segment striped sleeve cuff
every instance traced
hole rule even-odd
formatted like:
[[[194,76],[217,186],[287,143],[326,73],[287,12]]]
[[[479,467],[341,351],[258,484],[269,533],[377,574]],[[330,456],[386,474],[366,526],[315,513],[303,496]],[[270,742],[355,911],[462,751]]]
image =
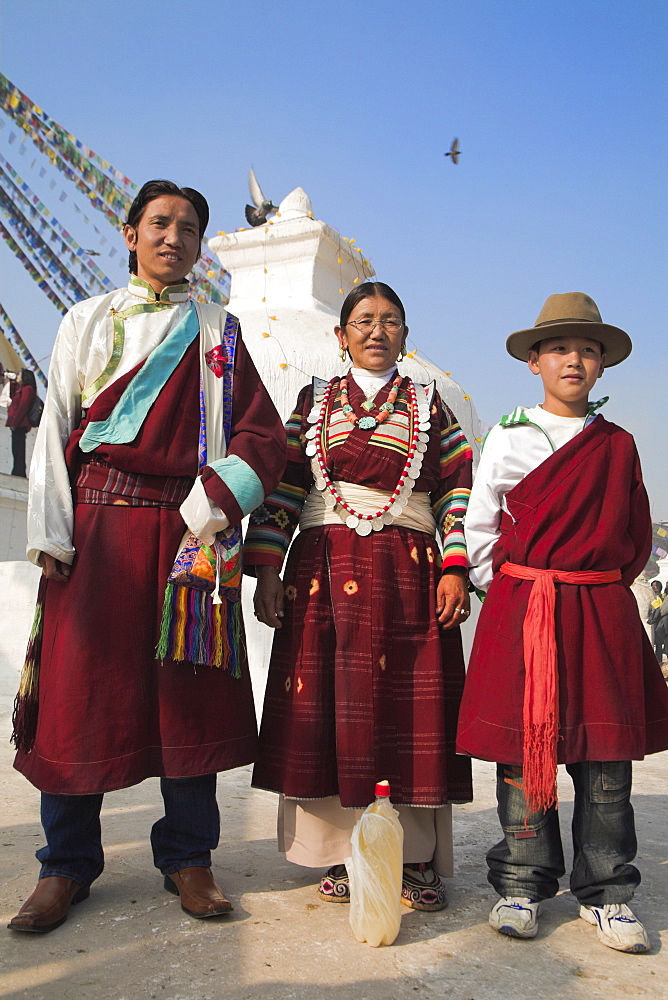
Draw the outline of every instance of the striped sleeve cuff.
[[[433,504],[433,510],[443,547],[443,557],[442,568],[457,567],[468,568],[468,562],[464,532],[464,519],[470,495],[470,489],[459,488],[450,491]]]
[[[274,565],[280,568],[284,560],[293,534],[296,529],[307,493],[305,489],[282,481],[275,491],[251,515],[244,545],[244,561],[246,565]]]
[[[441,430],[440,461],[440,479],[446,479],[460,468],[464,462],[472,460],[472,451],[459,424],[455,423],[450,426]]]

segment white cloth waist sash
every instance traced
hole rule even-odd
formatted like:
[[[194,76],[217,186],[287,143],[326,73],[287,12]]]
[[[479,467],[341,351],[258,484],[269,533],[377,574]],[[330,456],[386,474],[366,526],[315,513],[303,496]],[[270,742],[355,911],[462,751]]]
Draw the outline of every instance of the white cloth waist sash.
[[[424,532],[432,536],[436,536],[436,524],[428,494],[423,492],[413,492],[404,507],[402,514],[393,521],[391,526],[405,527]],[[388,504],[392,494],[387,491],[382,491],[347,482],[337,481],[334,485],[339,495],[359,514],[373,514]],[[299,522],[299,531],[316,526],[345,524],[345,516],[343,520],[336,511],[326,506],[324,500],[324,491],[319,491],[313,486],[304,504]],[[343,515],[348,516],[344,509]]]

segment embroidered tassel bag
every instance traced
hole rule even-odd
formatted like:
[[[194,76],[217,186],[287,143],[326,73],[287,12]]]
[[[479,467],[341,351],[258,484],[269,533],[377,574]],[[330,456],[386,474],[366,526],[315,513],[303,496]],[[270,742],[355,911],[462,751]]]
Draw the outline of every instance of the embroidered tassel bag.
[[[235,677],[241,677],[240,653],[243,642],[243,627],[241,614],[242,550],[242,526],[234,526],[218,533],[212,546],[207,545],[190,532],[186,532],[168,579],[163,607],[160,635],[156,653],[158,659],[170,659],[225,669]],[[237,322],[226,322],[222,344],[206,353],[207,366],[222,380],[223,402],[223,427],[226,443],[229,444],[232,418],[233,377]],[[206,446],[206,412],[203,387],[200,383],[200,432],[199,461],[200,469],[207,463]]]

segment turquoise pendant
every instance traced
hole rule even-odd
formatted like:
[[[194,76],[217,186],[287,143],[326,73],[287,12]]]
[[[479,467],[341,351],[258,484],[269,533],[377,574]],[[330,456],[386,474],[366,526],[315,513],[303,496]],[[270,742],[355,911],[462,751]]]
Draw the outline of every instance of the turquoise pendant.
[[[361,404],[361,408],[368,412],[370,412],[374,408],[375,404],[373,400],[369,399]]]
[[[359,418],[358,425],[361,429],[366,430],[373,430],[377,426],[377,422],[376,418],[369,416]]]

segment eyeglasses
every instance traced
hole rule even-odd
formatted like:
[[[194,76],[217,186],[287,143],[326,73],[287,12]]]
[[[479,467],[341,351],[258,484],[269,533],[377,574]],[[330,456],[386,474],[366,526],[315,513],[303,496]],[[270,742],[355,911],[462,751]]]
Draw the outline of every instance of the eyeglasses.
[[[403,322],[395,318],[386,318],[384,319],[366,319],[358,321],[351,321],[345,325],[351,325],[364,334],[371,333],[378,324],[384,330],[389,333],[399,333],[404,327]]]

